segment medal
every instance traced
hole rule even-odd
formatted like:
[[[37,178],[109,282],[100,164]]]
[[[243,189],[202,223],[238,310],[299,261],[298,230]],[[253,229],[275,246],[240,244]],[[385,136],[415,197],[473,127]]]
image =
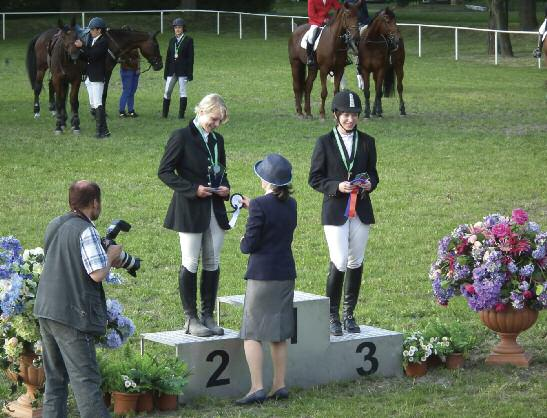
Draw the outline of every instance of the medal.
[[[178,52],[175,52],[174,57],[174,59],[178,59]]]

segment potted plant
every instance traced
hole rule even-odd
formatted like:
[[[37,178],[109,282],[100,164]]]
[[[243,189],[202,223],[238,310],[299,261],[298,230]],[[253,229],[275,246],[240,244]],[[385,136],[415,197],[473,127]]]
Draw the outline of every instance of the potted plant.
[[[469,329],[459,322],[455,321],[446,325],[447,333],[450,339],[451,347],[452,352],[448,354],[446,361],[446,367],[450,369],[454,369],[462,367],[470,349],[476,345],[476,337],[470,333]]]
[[[16,383],[22,383],[26,388],[26,393],[6,406],[14,412],[36,408],[38,392],[43,388],[45,377],[41,363],[42,347],[38,320],[33,314],[34,301],[43,264],[44,254],[41,248],[24,251],[19,241],[14,236],[0,237],[0,365],[10,380]]]
[[[422,333],[417,331],[405,337],[403,344],[403,362],[406,375],[410,377],[417,377],[424,376],[427,372],[427,363],[426,365],[427,358],[432,354],[432,345],[426,342]]]
[[[158,409],[162,411],[176,410],[178,406],[178,396],[182,394],[184,387],[188,381],[187,379],[190,374],[185,363],[175,358],[159,361],[158,372],[153,382],[153,386],[156,392],[157,397],[156,402]]]
[[[112,397],[114,405],[114,413],[120,415],[136,412],[137,402],[142,389],[139,385],[140,372],[136,369],[132,368],[128,369],[122,366],[117,369],[121,371],[114,382]]]
[[[515,209],[510,217],[494,214],[486,216],[483,220],[472,225],[468,224],[460,225],[450,234],[441,239],[438,246],[437,260],[432,264],[429,275],[436,300],[442,305],[447,305],[452,297],[462,295],[467,301],[470,308],[479,313],[481,319],[485,325],[499,334],[502,340],[492,351],[486,362],[490,364],[503,364],[507,363],[527,367],[529,363],[529,358],[515,340],[519,334],[533,325],[537,319],[538,311],[547,307],[547,287],[545,283],[547,276],[547,233],[542,233],[538,224],[529,221],[527,213],[521,209]]]

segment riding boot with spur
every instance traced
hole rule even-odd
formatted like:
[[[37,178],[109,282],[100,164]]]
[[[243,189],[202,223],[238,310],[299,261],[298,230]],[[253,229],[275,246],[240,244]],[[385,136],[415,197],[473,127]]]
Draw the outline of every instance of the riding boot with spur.
[[[339,271],[332,262],[329,265],[329,272],[326,287],[326,296],[330,298],[329,326],[331,335],[340,336],[343,334],[340,320],[339,311],[344,279],[344,272]]]
[[[197,273],[192,273],[184,267],[181,267],[179,274],[179,293],[186,321],[184,325],[184,329],[187,334],[189,334],[200,337],[207,337],[212,335],[212,332],[201,324],[197,314],[196,302],[197,296]]]
[[[212,271],[202,270],[200,288],[202,309],[201,310],[201,323],[210,330],[211,330],[214,335],[223,335],[225,330],[217,325],[213,317],[219,282],[219,268],[216,270]]]
[[[168,116],[170,104],[170,99],[163,98],[163,102],[162,115],[163,118],[167,118]]]
[[[187,97],[180,97],[180,102],[178,118],[180,119],[184,119],[185,117],[185,113],[187,105]]]
[[[96,132],[95,137],[98,138],[102,138],[101,133],[101,122],[100,113],[99,115],[98,109],[92,108],[92,109],[94,112],[94,116],[96,124]]]
[[[307,57],[307,65],[311,67],[315,67],[316,66],[316,62],[315,55],[313,48],[314,48],[313,44],[307,43],[307,49],[306,47]]]
[[[101,128],[101,138],[109,137],[111,134],[108,129],[106,121],[106,116],[105,109],[102,105],[97,108],[97,114],[99,115]]]
[[[350,333],[360,333],[360,327],[356,322],[354,316],[354,310],[357,304],[361,284],[363,265],[361,264],[358,268],[352,269],[347,269],[344,287],[343,317],[344,329]]]

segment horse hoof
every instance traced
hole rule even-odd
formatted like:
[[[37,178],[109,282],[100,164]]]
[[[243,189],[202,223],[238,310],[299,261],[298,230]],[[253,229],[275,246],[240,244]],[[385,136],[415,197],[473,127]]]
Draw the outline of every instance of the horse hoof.
[[[308,120],[312,120],[313,118],[314,117],[310,114],[306,114],[308,115],[305,115],[305,119]]]
[[[400,116],[407,116],[406,112],[402,112],[401,111]]]
[[[60,130],[56,129],[55,131],[55,135],[60,135],[64,132],[61,130]]]
[[[34,114],[34,119],[36,119],[40,118],[40,113],[39,112]]]
[[[296,117],[297,115],[297,119],[302,120],[304,120],[304,115],[302,114],[297,114]]]
[[[325,122],[325,117],[323,116],[322,115],[319,119],[320,122],[323,123]]]

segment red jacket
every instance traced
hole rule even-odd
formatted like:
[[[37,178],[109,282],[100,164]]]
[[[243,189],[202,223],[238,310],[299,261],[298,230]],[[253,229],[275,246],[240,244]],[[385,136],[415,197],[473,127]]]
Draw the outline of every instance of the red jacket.
[[[328,13],[333,9],[338,10],[342,5],[336,0],[326,0],[326,3],[324,5],[323,0],[308,0],[308,10],[309,24],[318,26],[323,25],[328,17]]]

